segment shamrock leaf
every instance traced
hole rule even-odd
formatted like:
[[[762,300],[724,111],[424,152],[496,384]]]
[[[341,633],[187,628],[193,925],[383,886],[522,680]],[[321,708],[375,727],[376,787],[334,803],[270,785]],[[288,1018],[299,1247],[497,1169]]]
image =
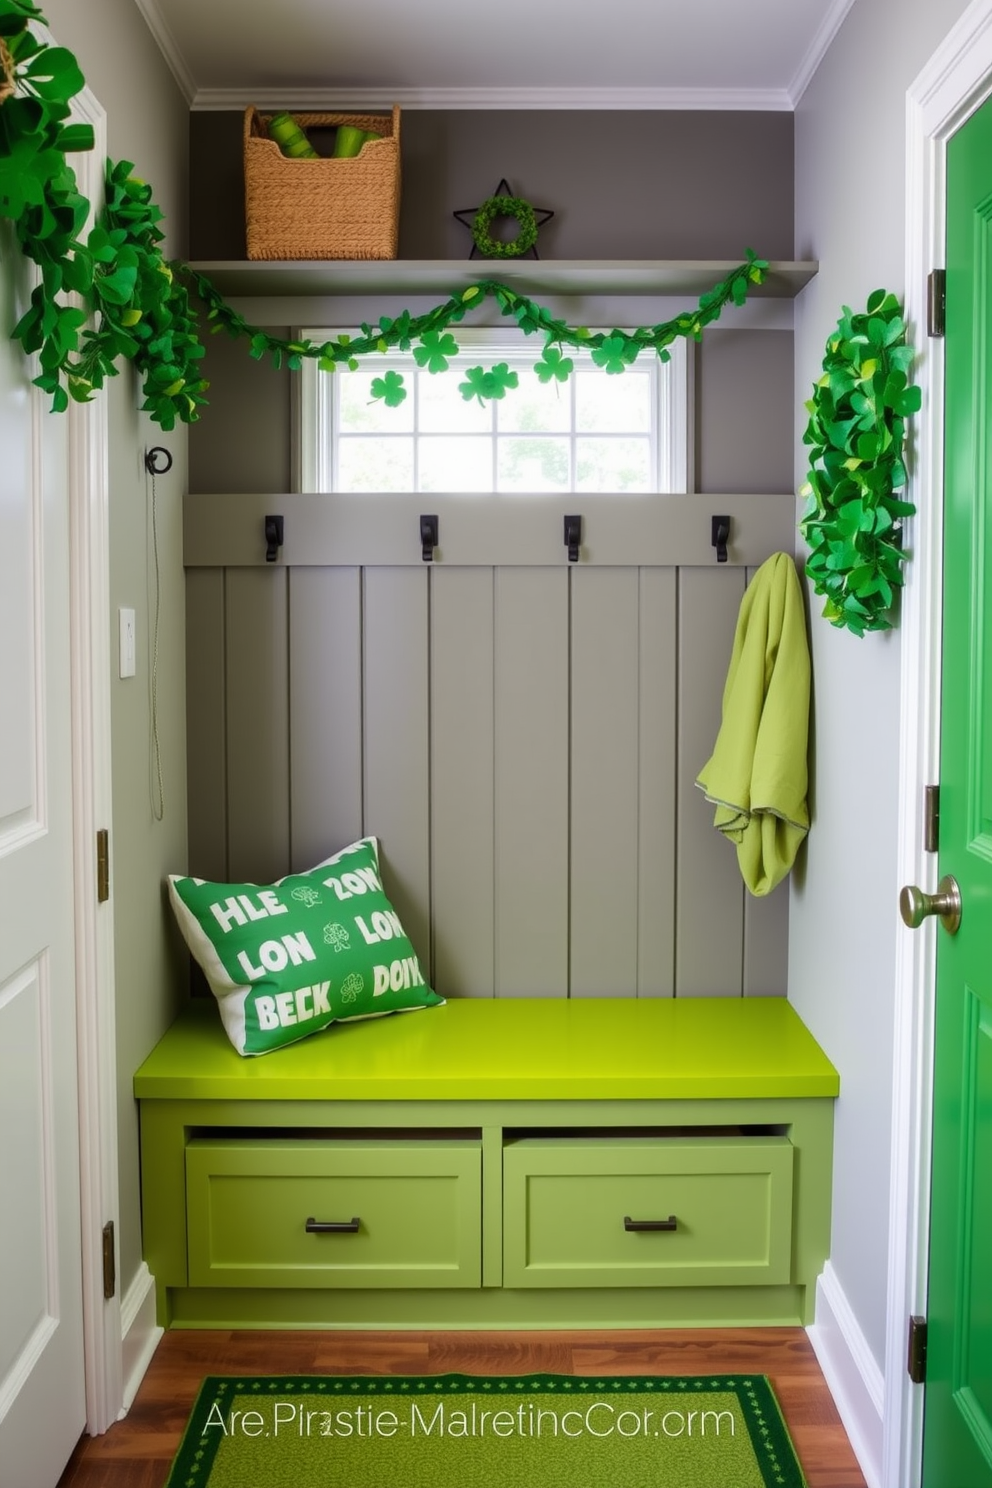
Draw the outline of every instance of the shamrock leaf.
[[[512,309],[521,331],[528,335],[532,334],[539,330],[541,325],[539,310],[537,306],[528,300],[521,298]]]
[[[442,334],[435,331],[426,331],[421,339],[421,345],[414,348],[414,357],[420,367],[426,367],[429,372],[435,373],[447,370],[450,357],[457,355],[458,347],[454,337],[448,333]]]
[[[592,350],[592,360],[609,374],[618,374],[625,370],[629,360],[627,340],[623,336],[616,332],[604,339],[600,346]]]
[[[23,215],[27,207],[34,205],[40,206],[43,201],[46,184],[61,167],[63,158],[54,149],[38,148],[40,141],[37,136],[17,137],[0,156],[0,216],[10,217],[16,220]],[[10,100],[4,107],[10,110],[18,100]]]
[[[459,390],[466,401],[477,398],[480,404],[484,404],[485,400],[490,396],[487,385],[487,375],[483,367],[478,366],[467,369],[466,380],[459,384]]]
[[[405,351],[410,349],[411,325],[411,317],[409,311],[405,310],[395,320],[385,316],[380,318],[379,325],[385,340],[391,345]]]
[[[503,362],[493,366],[489,375],[493,379],[494,391],[492,396],[496,398],[502,398],[508,388],[516,388],[518,384],[518,374],[508,368],[507,363]]]
[[[388,407],[397,407],[406,399],[407,393],[402,375],[392,370],[385,373],[383,377],[374,378],[371,384],[372,399],[382,399]]]
[[[573,359],[564,356],[559,348],[552,346],[547,346],[544,351],[542,359],[535,363],[534,370],[541,382],[547,384],[553,379],[562,382],[566,382],[574,367]]]
[[[518,374],[509,369],[507,363],[499,363],[487,372],[480,366],[468,369],[465,381],[458,386],[466,402],[474,397],[483,405],[487,399],[502,399],[507,389],[518,386]]]

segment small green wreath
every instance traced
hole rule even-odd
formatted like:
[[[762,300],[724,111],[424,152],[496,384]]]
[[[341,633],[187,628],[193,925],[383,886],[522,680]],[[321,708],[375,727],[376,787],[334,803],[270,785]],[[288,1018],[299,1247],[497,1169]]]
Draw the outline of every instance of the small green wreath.
[[[478,210],[472,222],[471,231],[475,246],[482,255],[489,258],[507,258],[520,256],[533,248],[537,241],[538,231],[534,209],[526,200],[506,195],[497,195],[487,199]],[[493,238],[489,230],[492,223],[497,218],[516,219],[518,226],[517,236],[508,242]]]
[[[903,581],[902,525],[916,507],[899,496],[908,481],[903,455],[906,419],[921,409],[921,391],[908,383],[914,354],[906,342],[906,327],[897,297],[880,289],[870,296],[865,312],[855,314],[847,306],[827,344],[822,373],[806,406],[810,419],[803,437],[810,450],[810,469],[800,493],[809,503],[799,526],[810,550],[805,567],[814,591],[825,599],[823,615],[834,625],[858,635],[892,628],[890,614]]]

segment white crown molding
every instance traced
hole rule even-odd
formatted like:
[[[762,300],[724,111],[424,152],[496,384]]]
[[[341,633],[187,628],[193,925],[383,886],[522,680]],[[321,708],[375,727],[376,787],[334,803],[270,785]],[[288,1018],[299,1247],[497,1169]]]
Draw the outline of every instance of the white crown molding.
[[[134,0],[148,27],[154,40],[163,56],[188,104],[193,106],[197,91],[196,84],[184,57],[171,32],[163,19],[157,0]]]
[[[790,109],[796,108],[838,32],[855,0],[832,0],[788,89]]]
[[[240,111],[253,104],[266,112],[281,108],[296,112],[366,112],[387,110],[397,104],[408,110],[601,110],[736,111],[789,112],[794,107],[788,89],[653,88],[649,87],[567,88],[337,88],[258,88],[200,88],[189,96],[194,111]],[[136,0],[143,10],[152,11],[152,0]],[[845,10],[852,0],[840,0]]]

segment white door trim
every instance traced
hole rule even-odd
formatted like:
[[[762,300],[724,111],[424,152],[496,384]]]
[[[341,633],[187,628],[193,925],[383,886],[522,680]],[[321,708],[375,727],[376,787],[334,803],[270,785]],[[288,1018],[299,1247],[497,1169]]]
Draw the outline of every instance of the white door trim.
[[[937,858],[923,851],[923,787],[939,780],[939,732],[943,461],[943,344],[927,338],[926,284],[929,271],[945,264],[945,142],[992,90],[992,0],[974,0],[907,92],[906,312],[911,338],[922,353],[916,377],[923,391],[923,407],[916,434],[913,494],[918,513],[909,525],[907,541],[915,556],[908,566],[901,621],[902,641],[898,870],[899,882],[934,887]],[[893,1107],[883,1461],[883,1488],[918,1488],[921,1473],[923,1392],[909,1381],[906,1366],[908,1317],[926,1312],[933,1046],[933,991],[935,968],[935,932],[932,922],[917,934],[898,927],[896,950]]]
[[[120,1415],[123,1401],[120,1296],[104,1299],[102,1232],[109,1220],[119,1234],[113,919],[112,899],[99,906],[96,889],[96,831],[110,825],[111,798],[108,405],[105,392],[86,404],[71,403],[67,413],[70,532],[70,606],[72,695],[73,817],[78,1080],[85,1391],[87,1432],[101,1434]],[[71,160],[82,193],[97,210],[103,200],[107,118],[88,87],[73,102],[73,118],[94,125],[95,149]]]

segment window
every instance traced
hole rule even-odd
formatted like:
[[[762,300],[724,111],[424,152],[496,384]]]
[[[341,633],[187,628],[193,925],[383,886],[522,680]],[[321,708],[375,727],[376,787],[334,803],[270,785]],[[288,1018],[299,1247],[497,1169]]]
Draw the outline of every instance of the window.
[[[442,374],[418,369],[411,353],[391,353],[365,360],[358,371],[325,374],[306,363],[301,390],[301,486],[305,491],[454,493],[683,492],[687,489],[686,353],[684,341],[673,344],[669,364],[646,354],[621,374],[611,376],[595,365],[589,353],[567,350],[576,366],[568,381],[542,383],[533,370],[543,348],[540,339],[504,331],[458,331],[460,354]],[[501,400],[464,399],[459,387],[472,365],[490,366],[505,361],[519,381]],[[395,409],[371,398],[371,380],[392,369],[402,372],[408,397]],[[340,332],[323,328],[302,331],[309,340],[324,341]]]

